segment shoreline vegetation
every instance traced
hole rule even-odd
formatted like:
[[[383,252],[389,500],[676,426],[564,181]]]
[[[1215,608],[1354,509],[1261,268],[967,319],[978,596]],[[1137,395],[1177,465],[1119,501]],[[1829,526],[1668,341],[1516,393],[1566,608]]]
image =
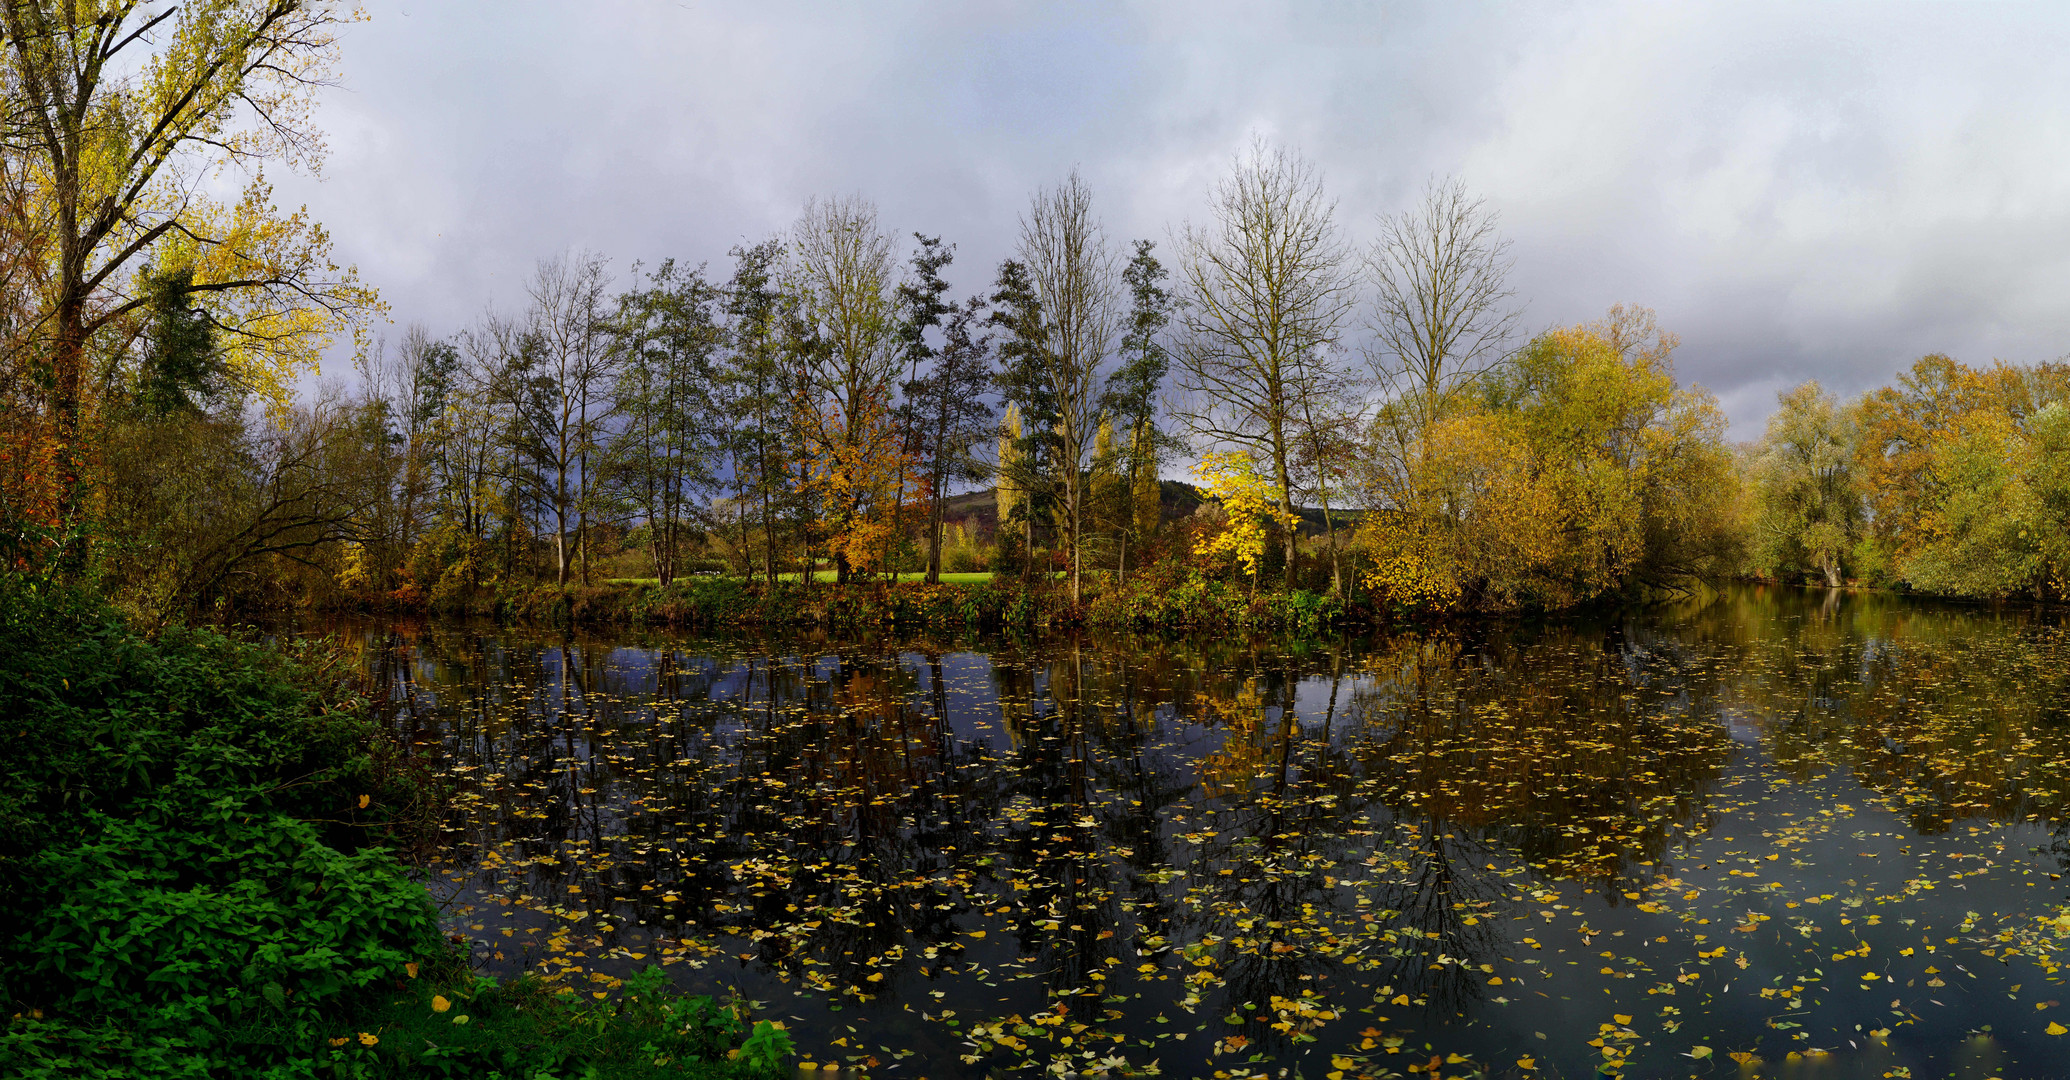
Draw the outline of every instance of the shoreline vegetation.
[[[423,1077],[750,1077],[774,1075],[791,1045],[780,1024],[752,1018],[752,1004],[674,993],[658,968],[591,996],[529,976],[502,982],[478,976],[444,933],[424,882],[403,856],[437,849],[447,793],[401,739],[374,722],[350,673],[316,641],[268,647],[205,629],[170,628],[148,639],[91,597],[0,580],[0,707],[17,748],[0,771],[0,963],[0,990],[12,1012],[0,1034],[0,1074],[26,1078]]]

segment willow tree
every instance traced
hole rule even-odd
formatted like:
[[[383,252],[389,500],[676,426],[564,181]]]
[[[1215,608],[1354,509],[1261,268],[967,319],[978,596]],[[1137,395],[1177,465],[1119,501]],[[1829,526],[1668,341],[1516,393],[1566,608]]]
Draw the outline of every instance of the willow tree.
[[[28,324],[8,363],[37,367],[43,437],[50,443],[56,519],[74,523],[82,505],[83,427],[122,343],[106,340],[153,300],[144,283],[190,269],[184,287],[213,322],[230,377],[284,417],[294,378],[312,370],[332,335],[358,323],[379,304],[351,270],[333,265],[327,233],[301,211],[280,213],[261,171],[269,161],[315,172],[323,159],[322,135],[312,122],[313,95],[335,77],[338,25],[358,19],[358,9],[318,0],[203,0],[172,6],[135,0],[0,0],[0,31],[8,107],[0,155],[21,198],[7,200],[8,236],[40,245]],[[226,170],[245,179],[242,195],[226,203],[210,198],[202,178]]]
[[[1355,306],[1355,291],[1349,255],[1334,220],[1334,208],[1310,166],[1294,155],[1259,143],[1213,191],[1211,225],[1186,228],[1181,239],[1181,272],[1188,302],[1180,319],[1183,336],[1176,382],[1183,395],[1178,412],[1196,437],[1213,446],[1239,448],[1265,466],[1282,521],[1296,521],[1294,470],[1301,453],[1303,424],[1313,415],[1312,398],[1336,393],[1341,381],[1334,358],[1339,337]],[[1283,530],[1284,580],[1291,588],[1296,570],[1296,530],[1290,525]]]

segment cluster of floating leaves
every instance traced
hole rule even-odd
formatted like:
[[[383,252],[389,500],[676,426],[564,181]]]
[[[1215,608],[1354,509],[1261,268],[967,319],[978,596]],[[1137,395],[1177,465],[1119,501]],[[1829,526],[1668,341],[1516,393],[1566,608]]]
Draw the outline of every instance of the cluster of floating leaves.
[[[743,992],[790,1026],[813,1072],[940,1076],[988,1074],[1379,1077],[1765,1074],[1810,1058],[1861,1076],[1938,1075],[1960,1065],[2015,1074],[2070,1051],[2058,1010],[2070,918],[2059,905],[2070,836],[2059,828],[2070,787],[2070,669],[2063,632],[2029,620],[1860,602],[1820,609],[1779,594],[1747,594],[1616,623],[1410,634],[1289,651],[1282,645],[1101,639],[1034,644],[563,641],[455,629],[379,640],[371,660],[395,688],[396,719],[460,787],[451,845],[439,857],[453,924],[488,968],[531,971],[602,1000],[631,972],[658,963],[688,989]]]

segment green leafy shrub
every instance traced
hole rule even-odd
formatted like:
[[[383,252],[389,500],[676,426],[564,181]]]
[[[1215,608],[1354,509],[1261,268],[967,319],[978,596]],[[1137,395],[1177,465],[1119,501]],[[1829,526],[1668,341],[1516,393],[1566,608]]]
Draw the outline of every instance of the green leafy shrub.
[[[320,1011],[348,1007],[361,990],[443,955],[429,897],[372,840],[390,791],[374,752],[379,733],[318,666],[213,632],[175,628],[150,641],[90,600],[0,577],[0,712],[16,746],[0,766],[0,995],[20,1018],[0,1040],[0,1075],[214,1075],[208,1070],[275,1060],[309,1037]]]
[[[460,955],[442,940],[429,895],[376,840],[402,825],[386,809],[423,802],[416,772],[327,669],[319,647],[266,648],[213,632],[175,628],[148,640],[92,600],[0,575],[0,720],[16,749],[0,761],[0,1015],[0,1076],[28,1080],[389,1078],[738,1077],[773,1068],[789,1053],[787,1034],[747,1022],[743,1009],[669,991],[658,968],[640,976],[616,1002],[592,1004],[533,979],[502,986],[468,975]]]
[[[346,854],[322,843],[310,825],[279,813],[252,812],[252,800],[225,796],[195,815],[175,819],[160,807],[135,820],[103,819],[87,843],[45,852],[26,861],[31,907],[9,952],[24,957],[30,1000],[57,1013],[119,1016],[147,1011],[150,1022],[215,1028],[262,1016],[305,1021],[353,990],[396,978],[439,951],[436,916],[427,894],[380,848]]]

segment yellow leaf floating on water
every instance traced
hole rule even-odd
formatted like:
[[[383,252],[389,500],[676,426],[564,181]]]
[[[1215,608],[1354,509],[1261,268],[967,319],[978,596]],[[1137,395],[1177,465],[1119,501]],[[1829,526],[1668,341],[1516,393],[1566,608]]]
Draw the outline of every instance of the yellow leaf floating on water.
[[[1696,1045],[1685,1055],[1695,1059],[1702,1059],[1709,1058],[1712,1054],[1712,1050],[1709,1046]]]
[[[2045,1030],[2047,1034],[2058,1036],[2070,1033],[2070,1029],[2058,1022],[2051,1022]]]
[[[1634,1018],[1629,1014],[1613,1014],[1613,1019],[1619,1026],[1629,1026]]]
[[[434,1012],[439,1013],[446,1013],[450,1008],[451,1002],[442,995],[434,995],[431,1001],[431,1006]]]
[[[1528,1071],[1535,1070],[1535,1058],[1527,1056],[1517,1059],[1518,1068]]]
[[[1757,1054],[1745,1051],[1738,1051],[1727,1054],[1731,1059],[1742,1066],[1749,1066],[1758,1064],[1761,1060]]]

